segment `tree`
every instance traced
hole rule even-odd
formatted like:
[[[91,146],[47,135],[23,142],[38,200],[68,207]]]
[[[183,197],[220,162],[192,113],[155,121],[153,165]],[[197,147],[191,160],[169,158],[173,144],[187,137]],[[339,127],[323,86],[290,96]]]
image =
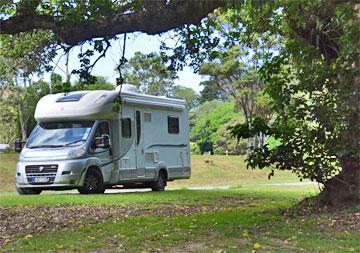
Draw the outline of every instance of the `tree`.
[[[353,5],[349,4],[338,6],[332,2],[316,1],[308,2],[294,2],[284,8],[284,27],[286,43],[280,55],[273,58],[263,65],[262,71],[264,79],[267,84],[267,92],[273,100],[273,108],[277,113],[274,121],[269,124],[259,118],[254,119],[252,126],[242,124],[237,126],[233,132],[239,137],[249,137],[260,131],[265,132],[279,141],[278,146],[270,148],[266,145],[261,148],[253,147],[248,160],[250,168],[272,166],[277,169],[294,171],[301,178],[307,178],[322,183],[324,187],[319,199],[326,203],[335,205],[346,202],[353,203],[360,203],[360,115],[359,54],[360,42],[358,35],[360,31],[359,19]]]
[[[242,123],[244,121],[242,117],[234,117],[226,123],[218,128],[216,132],[217,133],[217,137],[213,145],[215,155],[216,154],[223,155],[227,154],[232,155],[238,155],[245,154],[247,149],[247,145],[246,141],[241,140],[239,141],[232,136],[231,131],[231,127],[238,124]]]
[[[18,135],[19,130],[18,119],[18,114],[19,112],[16,105],[14,100],[9,98],[10,94],[11,94],[7,87],[0,95],[0,116],[1,114],[0,121],[0,143],[13,143]]]
[[[199,102],[199,95],[192,89],[187,87],[179,86],[175,86],[174,88],[173,97],[182,99],[186,101],[188,105],[190,111],[198,106]]]
[[[10,133],[12,134],[11,138],[5,134],[3,138],[9,142],[12,141],[14,137],[18,136],[19,130],[23,140],[26,140],[30,132],[36,123],[33,116],[38,101],[41,97],[46,95],[50,93],[50,89],[49,84],[43,81],[38,81],[30,84],[26,87],[14,86],[7,86],[4,91],[1,97],[0,103],[1,117],[0,125],[5,128],[7,126],[6,132]]]
[[[230,120],[235,117],[240,117],[239,113],[235,112],[235,102],[220,103],[215,101],[216,102],[206,102],[199,107],[194,113],[190,119],[191,123],[190,140],[198,145],[202,155],[205,152],[214,152],[214,144],[218,138],[217,130],[226,123]]]
[[[108,82],[106,77],[100,76],[95,76],[95,80],[94,84],[83,85],[85,84],[81,82],[77,82],[73,85],[72,89],[73,91],[80,90],[85,90],[83,89],[90,90],[114,90],[115,88],[115,87],[112,83]]]
[[[51,30],[56,36],[58,40],[69,45],[74,45],[95,38],[110,38],[122,33],[143,32],[150,34],[158,34],[176,28],[185,24],[198,24],[206,15],[225,3],[226,1],[221,0],[203,1],[191,1],[177,0],[167,1],[135,0],[125,1],[105,0],[89,1],[85,2],[80,0],[70,1],[61,1],[21,0],[14,4],[14,1],[5,1],[0,4],[1,17],[0,22],[0,33],[5,34],[16,34],[22,32],[29,32],[35,30]]]
[[[7,126],[12,123],[14,127],[9,127],[9,132],[14,133],[18,131],[18,124],[23,139],[25,140],[34,123],[33,114],[38,97],[49,92],[49,87],[40,82],[32,84],[32,76],[36,73],[40,74],[51,69],[49,64],[55,55],[55,49],[47,46],[52,40],[51,33],[43,31],[36,31],[28,33],[24,33],[13,35],[0,35],[0,57],[3,61],[0,62],[0,80],[2,91],[0,95],[2,100],[0,107],[9,109],[7,114],[4,110],[2,125]],[[19,118],[14,122],[15,117]],[[8,119],[11,122],[4,122]],[[17,113],[13,112],[17,109]]]
[[[215,100],[224,101],[228,100],[228,94],[224,93],[217,85],[213,80],[208,80],[206,81],[200,82],[199,86],[203,86],[203,88],[200,92],[200,96],[199,101],[200,103],[204,103],[206,101],[210,101]]]
[[[176,77],[176,72],[167,68],[167,66],[163,63],[162,58],[159,54],[155,53],[151,53],[146,55],[140,52],[136,52],[135,54],[126,64],[124,68],[124,78],[126,82],[133,84],[138,87],[138,88],[142,93],[154,95],[164,95],[171,96],[174,91],[174,80]]]
[[[255,66],[247,59],[249,57],[247,53],[241,50],[239,46],[235,46],[225,52],[214,51],[213,53],[217,55],[212,62],[205,62],[201,65],[199,73],[203,75],[209,76],[211,81],[222,91],[230,96],[236,101],[239,108],[241,108],[245,118],[245,122],[248,124],[253,115],[258,115],[267,118],[271,115],[267,102],[263,103],[266,99],[263,95],[264,84],[260,79],[257,74]]]
[[[35,31],[27,33],[23,33],[12,35],[0,35],[0,59],[3,59],[0,62],[0,79],[3,85],[8,84],[13,84],[18,85],[22,84],[25,86],[31,82],[31,78],[34,73],[42,74],[43,73],[51,70],[50,63],[56,55],[56,47],[50,45],[53,41],[52,35],[50,32],[42,31]]]

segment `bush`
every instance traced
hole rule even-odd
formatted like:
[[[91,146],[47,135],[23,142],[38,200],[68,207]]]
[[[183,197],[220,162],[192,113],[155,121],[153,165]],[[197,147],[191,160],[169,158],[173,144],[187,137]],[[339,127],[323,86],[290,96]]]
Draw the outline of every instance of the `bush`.
[[[194,142],[190,142],[190,153],[193,155],[197,155],[201,154],[199,146],[195,143]]]

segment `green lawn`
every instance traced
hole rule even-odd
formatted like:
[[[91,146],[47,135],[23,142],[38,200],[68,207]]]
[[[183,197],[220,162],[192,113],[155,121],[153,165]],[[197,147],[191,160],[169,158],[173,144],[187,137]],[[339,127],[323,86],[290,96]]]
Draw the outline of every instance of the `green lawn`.
[[[250,187],[227,190],[196,191],[186,190],[177,190],[160,193],[133,193],[85,196],[75,195],[45,195],[26,197],[11,195],[1,197],[4,205],[14,205],[13,208],[23,208],[28,205],[56,206],[60,205],[93,206],[111,205],[120,208],[124,206],[136,209],[145,208],[150,211],[154,208],[172,208],[179,205],[191,207],[196,206],[207,207],[207,211],[178,213],[167,215],[149,213],[144,215],[113,218],[101,222],[87,223],[83,221],[80,225],[70,226],[52,231],[26,234],[22,233],[16,234],[16,239],[6,245],[1,252],[44,252],[49,250],[63,252],[73,251],[78,252],[94,251],[101,252],[217,252],[222,249],[228,252],[249,252],[253,250],[260,252],[354,252],[359,250],[360,233],[348,230],[342,227],[327,227],[327,215],[319,214],[311,216],[287,217],[282,214],[282,210],[293,206],[306,195],[310,196],[315,194],[316,190],[312,187],[268,187],[262,186],[254,188]],[[211,207],[221,206],[212,212]],[[323,217],[325,222],[319,224]],[[350,210],[355,213],[360,210]]]
[[[194,155],[191,157],[192,177],[188,180],[179,180],[168,183],[168,188],[178,188],[211,185],[233,185],[237,186],[241,185],[258,184],[267,184],[283,182],[297,182],[298,178],[293,174],[291,172],[283,171],[276,172],[275,176],[270,180],[266,177],[270,174],[270,169],[258,170],[250,170],[246,169],[246,165],[243,156],[208,156]],[[18,156],[15,152],[10,154],[0,154],[0,192],[11,192],[15,191],[15,167]]]
[[[359,229],[360,207],[336,212],[322,212],[290,216],[285,210],[292,209],[302,199],[316,195],[318,191],[317,185],[297,186],[273,186],[263,184],[274,182],[292,182],[297,180],[291,173],[279,173],[274,181],[269,182],[266,178],[268,171],[247,171],[241,157],[228,157],[214,156],[208,157],[194,156],[192,160],[193,175],[191,180],[176,181],[170,185],[170,190],[159,193],[152,192],[114,193],[102,195],[85,195],[49,192],[36,196],[20,196],[13,192],[0,194],[0,252],[188,252],[360,252],[360,233]],[[7,166],[13,166],[16,155],[0,155],[1,175],[8,174],[9,179],[12,172]],[[200,185],[234,185],[229,190],[191,190],[183,188]]]

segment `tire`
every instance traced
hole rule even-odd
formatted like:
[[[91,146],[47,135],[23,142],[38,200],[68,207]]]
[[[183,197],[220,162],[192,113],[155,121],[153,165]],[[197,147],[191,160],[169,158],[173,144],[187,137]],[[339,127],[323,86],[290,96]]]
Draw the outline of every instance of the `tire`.
[[[24,188],[20,188],[16,187],[16,192],[17,190],[18,194],[23,195],[38,195],[43,191],[40,189]]]
[[[165,189],[165,188],[167,181],[166,175],[164,171],[160,171],[159,174],[158,178],[157,179],[151,186],[152,191],[164,191]]]
[[[83,186],[78,189],[79,193],[82,194],[99,194],[104,193],[105,189],[105,187],[102,175],[100,171],[99,170],[90,168],[87,172],[85,177]]]

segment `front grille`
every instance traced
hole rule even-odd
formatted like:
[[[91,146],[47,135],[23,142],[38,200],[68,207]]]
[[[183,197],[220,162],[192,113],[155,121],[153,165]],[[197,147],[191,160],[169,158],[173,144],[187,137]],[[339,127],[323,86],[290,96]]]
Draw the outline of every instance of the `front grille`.
[[[25,172],[28,173],[56,173],[58,169],[58,165],[29,165],[25,167]]]
[[[27,179],[30,184],[35,185],[52,184],[54,181],[57,173],[58,167],[58,165],[29,165],[25,167],[25,170]],[[43,178],[46,181],[42,181]]]

